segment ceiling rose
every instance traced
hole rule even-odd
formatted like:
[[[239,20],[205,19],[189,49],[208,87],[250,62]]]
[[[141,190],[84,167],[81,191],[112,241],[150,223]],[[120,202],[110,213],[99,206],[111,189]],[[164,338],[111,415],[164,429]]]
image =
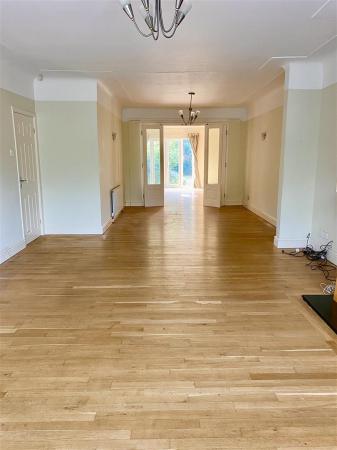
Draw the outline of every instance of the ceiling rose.
[[[173,37],[178,27],[184,19],[192,7],[191,0],[176,0],[175,5],[175,9],[173,19],[171,24],[169,27],[165,27],[162,11],[162,0],[141,0],[139,7],[140,12],[143,17],[148,30],[144,32],[139,26],[136,21],[131,0],[119,0],[125,13],[134,24],[141,35],[145,37],[152,37],[154,40],[158,40],[161,31],[164,37],[169,38]]]

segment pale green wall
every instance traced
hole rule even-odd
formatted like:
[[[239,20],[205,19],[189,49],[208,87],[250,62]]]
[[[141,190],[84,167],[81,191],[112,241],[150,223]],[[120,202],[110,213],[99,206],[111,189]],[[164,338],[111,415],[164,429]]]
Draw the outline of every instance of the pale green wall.
[[[330,259],[337,264],[337,197],[336,193],[337,173],[337,84],[334,84],[321,91],[321,103],[319,128],[318,149],[316,175],[312,224],[312,239],[316,246],[326,243],[327,240],[333,240],[334,244],[333,248],[329,255]]]
[[[142,151],[141,138],[141,125],[139,121],[132,121],[123,123],[123,164],[124,176],[125,198],[125,202],[126,206],[140,206],[144,204],[143,195]]]
[[[21,219],[20,196],[15,151],[15,146],[12,116],[12,107],[31,113],[35,113],[35,108],[34,101],[25,97],[18,95],[0,88],[0,133],[1,137],[0,156],[0,212],[1,218],[0,243],[0,261],[4,260],[10,255],[21,249],[25,245]],[[14,152],[12,157],[10,151]]]
[[[44,208],[44,221],[46,234],[94,234],[102,232],[101,219],[98,142],[97,129],[97,102],[81,101],[40,101],[36,103],[42,181],[42,189]]]
[[[312,219],[315,185],[321,102],[321,90],[289,90],[286,91],[282,149],[281,160],[277,235],[280,242],[286,241],[284,246],[289,247],[293,245],[297,247],[305,243],[305,238],[312,229]]]

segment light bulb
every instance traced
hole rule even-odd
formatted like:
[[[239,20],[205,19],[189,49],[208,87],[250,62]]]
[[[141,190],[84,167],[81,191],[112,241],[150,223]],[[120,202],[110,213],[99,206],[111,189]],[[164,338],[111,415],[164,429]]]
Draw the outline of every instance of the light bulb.
[[[145,21],[145,22],[151,31],[152,31],[154,27],[153,16],[153,12],[152,5],[149,6],[149,10],[146,9],[142,3],[139,8],[140,12],[143,17]]]
[[[188,14],[192,7],[192,3],[191,0],[184,0],[180,9],[180,11],[184,14],[185,18],[187,14]]]
[[[182,116],[183,116],[183,110],[179,110],[179,115]]]
[[[144,6],[144,8],[148,10],[149,8],[149,0],[141,0]]]
[[[176,25],[179,26],[186,16],[191,9],[192,8],[192,4],[190,0],[184,0],[181,7],[176,13]]]
[[[142,3],[139,7],[139,10],[141,14],[144,19],[148,16],[149,13],[148,12]]]
[[[134,15],[131,3],[131,0],[119,0],[121,5],[122,5],[124,11],[131,20],[134,20]]]

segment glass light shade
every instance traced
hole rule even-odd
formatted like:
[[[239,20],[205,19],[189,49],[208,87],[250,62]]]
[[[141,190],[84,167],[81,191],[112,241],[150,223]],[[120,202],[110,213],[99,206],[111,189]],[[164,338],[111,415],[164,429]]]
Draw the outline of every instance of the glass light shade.
[[[184,14],[185,18],[187,14],[188,14],[192,7],[192,3],[191,0],[184,0],[180,9],[180,11]]]
[[[139,7],[139,10],[143,18],[146,19],[149,14],[152,18],[153,16],[153,10],[152,5],[149,5],[148,11],[142,3]]]

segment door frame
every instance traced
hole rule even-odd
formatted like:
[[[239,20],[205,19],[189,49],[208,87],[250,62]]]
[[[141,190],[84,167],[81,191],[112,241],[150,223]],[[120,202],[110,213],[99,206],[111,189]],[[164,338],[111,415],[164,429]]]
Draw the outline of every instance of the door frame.
[[[165,163],[164,140],[164,127],[162,123],[145,123],[141,123],[141,143],[142,147],[141,151],[142,159],[142,179],[143,195],[144,207],[148,207],[146,205],[145,192],[148,186],[147,181],[147,141],[146,130],[151,128],[160,130],[160,146],[161,150],[160,155],[160,162],[161,164],[160,169],[161,185],[156,186],[162,186],[163,194],[163,205],[160,206],[165,207],[165,197],[164,193],[165,187],[165,182],[164,178],[165,170]]]
[[[23,239],[26,247],[28,243],[26,241],[24,229],[23,215],[21,195],[21,190],[19,169],[18,154],[16,135],[15,124],[15,113],[23,115],[28,117],[32,119],[35,132],[34,134],[35,152],[35,156],[37,168],[37,184],[38,188],[39,210],[40,228],[41,236],[45,234],[42,197],[41,176],[40,162],[38,140],[37,125],[36,114],[16,107],[12,105],[11,108],[12,124],[14,140],[15,154],[16,163],[17,179],[17,184],[19,193],[20,213],[22,232]]]
[[[206,159],[206,155],[208,152],[208,143],[207,141],[208,137],[207,128],[212,126],[220,128],[220,152],[219,159],[218,176],[220,187],[220,208],[226,205],[226,199],[228,182],[227,177],[228,155],[229,143],[228,145],[229,125],[228,121],[208,121],[205,125],[205,141],[204,145],[205,151],[204,176],[204,191],[207,187],[208,171],[208,162]]]

